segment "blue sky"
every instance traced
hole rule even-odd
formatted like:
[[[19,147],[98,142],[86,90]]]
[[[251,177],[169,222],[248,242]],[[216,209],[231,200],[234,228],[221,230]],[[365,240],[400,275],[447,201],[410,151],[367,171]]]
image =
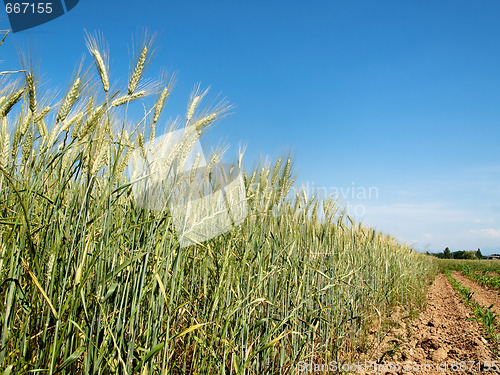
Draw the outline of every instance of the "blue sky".
[[[110,47],[111,79],[127,84],[131,41],[146,28],[156,33],[156,57],[149,71],[153,76],[163,67],[177,74],[177,84],[166,109],[172,117],[183,114],[192,88],[200,81],[203,88],[211,86],[210,95],[213,99],[219,94],[235,105],[231,114],[207,134],[211,142],[224,141],[235,154],[240,144],[247,146],[246,163],[249,167],[262,155],[275,158],[291,150],[294,154],[298,186],[315,187],[328,194],[336,191],[352,214],[364,223],[413,244],[417,250],[483,249],[483,253],[500,252],[500,29],[498,1],[359,1],[195,1],[103,2],[80,0],[79,4],[67,14],[44,25],[9,36],[2,50],[0,70],[19,68],[16,49],[31,46],[40,62],[40,69],[46,81],[64,91],[81,55],[85,53],[84,30],[102,32]],[[9,29],[5,12],[0,12],[0,29]]]

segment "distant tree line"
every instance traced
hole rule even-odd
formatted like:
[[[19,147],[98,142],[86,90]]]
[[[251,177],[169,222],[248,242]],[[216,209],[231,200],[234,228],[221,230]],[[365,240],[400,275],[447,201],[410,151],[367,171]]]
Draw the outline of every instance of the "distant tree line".
[[[447,246],[443,252],[435,253],[431,253],[427,252],[427,256],[428,255],[434,256],[441,259],[470,259],[468,260],[486,259],[482,254],[480,249],[478,247],[477,251],[472,250],[470,251],[463,251],[465,250],[451,252]]]

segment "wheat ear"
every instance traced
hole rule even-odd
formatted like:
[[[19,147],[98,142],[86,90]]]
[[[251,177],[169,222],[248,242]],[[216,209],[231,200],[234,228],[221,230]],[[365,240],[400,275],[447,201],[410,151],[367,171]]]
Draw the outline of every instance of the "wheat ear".
[[[9,158],[10,144],[9,134],[7,132],[7,119],[5,116],[2,121],[0,136],[0,166],[5,169],[7,167],[7,163]]]
[[[30,112],[28,112],[23,119],[23,120],[20,125],[19,130],[21,138],[26,132],[31,121],[33,114]]]
[[[144,67],[147,55],[148,50],[147,46],[144,46],[140,56],[130,80],[128,87],[128,95],[132,95],[136,89],[139,81],[144,71]]]
[[[146,151],[144,145],[144,137],[143,133],[139,133],[137,137],[137,143],[142,156],[144,159],[146,156]]]
[[[153,118],[153,123],[157,122],[164,107],[165,103],[167,99],[170,94],[170,91],[168,86],[166,86],[163,90],[156,104],[155,105],[155,110]]]
[[[57,115],[56,120],[58,122],[64,121],[78,98],[79,93],[79,89],[81,82],[79,77],[75,79],[75,80],[64,100]]]
[[[39,113],[34,117],[34,121],[35,123],[39,121],[45,117],[47,115],[51,108],[50,106],[47,106]]]
[[[7,99],[4,102],[1,108],[0,109],[0,119],[4,117],[9,113],[12,108],[21,98],[25,91],[25,88],[21,88]]]
[[[37,107],[36,96],[36,92],[35,83],[33,75],[30,72],[26,77],[28,90],[29,106],[30,109],[33,114],[36,113]]]
[[[45,107],[40,113],[35,116],[33,121],[34,121],[38,128],[40,135],[42,135],[44,141],[48,136],[48,131],[44,121],[44,117],[47,115],[50,110],[50,106]]]
[[[87,34],[86,40],[86,44],[89,51],[92,55],[97,69],[100,76],[103,88],[106,93],[109,91],[108,61],[106,52],[107,50],[107,46],[102,37],[99,33],[93,35]]]
[[[24,118],[22,112],[20,115],[19,121],[14,137],[12,149],[12,155],[13,159],[15,159],[17,154],[17,149],[19,145],[19,143],[26,132],[27,129],[32,117],[32,115],[31,111],[27,111],[27,112],[24,116]]]
[[[111,107],[117,107],[127,103],[131,101],[145,96],[146,94],[146,90],[142,90],[135,93],[122,96],[116,99],[111,103]]]
[[[197,106],[201,99],[201,95],[198,95],[194,96],[188,108],[187,114],[186,117],[186,123],[190,123],[189,122],[192,118],[194,114],[194,112]]]
[[[36,122],[35,123],[37,126],[39,132],[42,137],[43,141],[45,141],[46,140],[48,136],[48,132],[47,127],[43,118]]]
[[[30,128],[27,132],[27,133],[24,139],[22,147],[22,161],[25,165],[31,154],[33,144],[34,136],[34,132],[32,128]]]
[[[115,170],[115,178],[120,177],[122,173],[125,169],[129,163],[133,150],[133,148],[129,146],[125,154],[121,159]]]
[[[194,126],[199,133],[207,126],[212,123],[216,119],[218,114],[214,112],[214,113],[208,115],[195,122],[192,126]]]
[[[92,132],[99,121],[104,114],[106,110],[106,105],[103,104],[95,109],[92,113],[88,116],[84,126],[80,131],[78,137],[83,138],[88,134]]]
[[[271,185],[274,186],[275,186],[277,181],[278,181],[279,173],[282,162],[282,159],[280,158],[279,157],[274,167],[273,172],[271,179]]]
[[[108,93],[109,87],[109,79],[108,75],[107,68],[102,57],[100,53],[97,49],[94,49],[91,51],[94,57],[98,71],[100,76],[104,91]]]
[[[71,136],[74,138],[76,138],[80,128],[83,122],[84,112],[82,111],[68,121],[67,120],[65,125],[62,129],[62,131],[66,131],[70,128],[73,123],[75,124],[72,131]]]

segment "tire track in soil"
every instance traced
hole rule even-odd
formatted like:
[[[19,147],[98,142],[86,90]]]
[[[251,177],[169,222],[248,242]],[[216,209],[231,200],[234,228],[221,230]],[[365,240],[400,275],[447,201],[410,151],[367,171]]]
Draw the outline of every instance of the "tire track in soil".
[[[476,321],[467,319],[474,318],[474,314],[451,285],[444,274],[438,274],[428,291],[426,309],[414,320],[402,320],[396,316],[390,317],[396,327],[388,332],[381,344],[381,353],[389,349],[399,342],[401,345],[392,357],[386,356],[382,363],[389,365],[398,364],[403,369],[399,371],[380,371],[379,374],[426,374],[430,375],[439,374],[490,374],[494,371],[487,372],[478,368],[478,363],[484,366],[484,362],[498,360],[489,348],[489,342],[483,337],[484,332],[483,327]],[[466,362],[471,361],[465,371],[452,371],[453,362]],[[405,366],[414,366],[415,364],[424,365],[430,365],[430,370],[420,371],[407,371]],[[360,374],[373,374],[378,372],[356,372]],[[469,369],[471,362],[475,364],[473,368]]]

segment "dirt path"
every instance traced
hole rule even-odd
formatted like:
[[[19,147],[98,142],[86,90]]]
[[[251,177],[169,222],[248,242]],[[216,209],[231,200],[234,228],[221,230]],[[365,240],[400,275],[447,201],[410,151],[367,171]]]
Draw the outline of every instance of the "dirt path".
[[[492,304],[494,304],[492,309],[495,313],[500,315],[500,294],[496,290],[483,286],[477,282],[470,279],[461,273],[454,271],[451,275],[463,286],[474,292],[472,299],[484,307],[488,307]]]
[[[483,328],[476,320],[467,320],[474,317],[472,311],[465,304],[444,275],[439,274],[429,289],[426,310],[420,314],[417,319],[410,320],[395,316],[391,317],[394,326],[381,344],[382,349],[381,353],[386,352],[382,362],[386,367],[380,366],[380,374],[482,374],[493,373],[493,371],[485,371],[484,364],[497,359],[489,348],[489,343],[483,336]],[[372,374],[378,372],[372,371],[358,371],[359,374]],[[462,369],[451,367],[455,364],[459,366],[461,361],[463,365]]]

